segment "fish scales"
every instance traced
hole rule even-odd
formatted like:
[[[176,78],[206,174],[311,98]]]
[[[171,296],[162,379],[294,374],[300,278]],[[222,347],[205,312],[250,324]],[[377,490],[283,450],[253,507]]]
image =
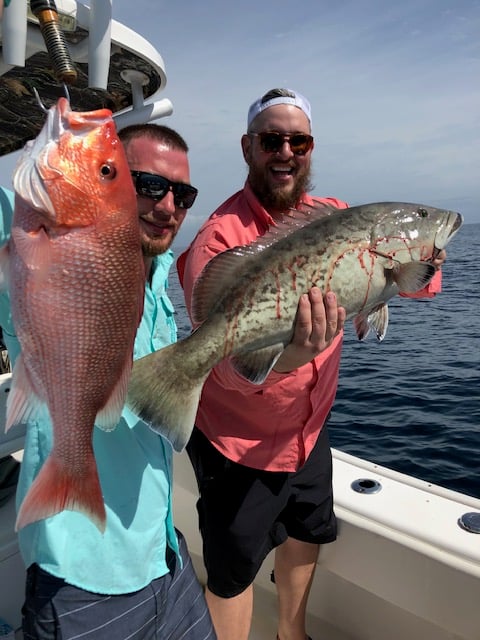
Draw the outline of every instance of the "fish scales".
[[[194,287],[192,309],[193,321],[201,324],[190,336],[134,363],[127,401],[134,411],[170,440],[178,451],[185,446],[193,426],[202,386],[211,369],[223,358],[229,357],[238,373],[255,383],[262,383],[291,339],[299,298],[315,284],[324,294],[330,290],[336,293],[339,305],[345,307],[348,318],[353,318],[358,337],[363,340],[372,328],[380,341],[384,337],[388,322],[388,300],[398,293],[413,293],[423,288],[436,272],[430,262],[461,227],[462,217],[458,213],[410,203],[373,203],[342,210],[326,211],[323,204],[284,222],[279,230],[273,230],[246,247],[236,247],[214,257],[206,266]]]
[[[2,250],[1,265],[10,272],[10,295],[13,320],[22,351],[15,365],[7,409],[7,427],[34,416],[46,406],[53,425],[53,448],[20,507],[17,520],[17,529],[66,509],[78,510],[88,516],[102,532],[105,527],[106,514],[92,446],[94,423],[108,431],[118,423],[124,403],[133,357],[133,345],[143,306],[144,277],[136,199],[124,150],[116,134],[111,112],[107,110],[83,113],[72,112],[66,99],[62,98],[48,112],[46,123],[36,140],[27,144],[14,173],[15,208],[10,241]]]

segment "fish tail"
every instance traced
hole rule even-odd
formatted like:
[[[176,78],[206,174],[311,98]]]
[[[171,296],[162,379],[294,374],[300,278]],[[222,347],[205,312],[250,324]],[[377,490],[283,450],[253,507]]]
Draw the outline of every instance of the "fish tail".
[[[134,362],[127,395],[127,404],[132,411],[148,424],[153,430],[169,440],[175,451],[180,452],[184,449],[190,437],[194,424],[203,384],[209,372],[203,368],[200,372],[188,364],[188,358],[181,349],[186,342],[180,341],[142,358]]]
[[[104,534],[106,522],[106,512],[94,457],[85,463],[85,472],[80,475],[74,473],[69,465],[62,463],[51,454],[36,477],[22,503],[18,512],[15,528],[16,532],[27,525],[54,515],[66,509],[80,512],[90,518],[100,531]]]

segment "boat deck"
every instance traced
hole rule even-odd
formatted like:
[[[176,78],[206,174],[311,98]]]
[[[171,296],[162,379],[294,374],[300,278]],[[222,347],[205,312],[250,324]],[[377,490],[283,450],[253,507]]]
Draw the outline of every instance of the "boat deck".
[[[334,450],[334,487],[339,528],[338,541],[322,548],[309,600],[308,631],[315,640],[480,640],[480,536],[462,531],[456,520],[465,511],[480,510],[480,501],[403,475]],[[194,565],[201,581],[206,580],[201,556],[201,540],[196,524],[196,485],[193,471],[186,454],[174,458],[174,517],[176,524],[187,538]],[[250,640],[273,640],[276,633],[276,594],[270,578],[274,557],[268,556],[255,581],[254,616]],[[361,495],[350,490],[354,478],[377,480],[383,487],[377,494]]]

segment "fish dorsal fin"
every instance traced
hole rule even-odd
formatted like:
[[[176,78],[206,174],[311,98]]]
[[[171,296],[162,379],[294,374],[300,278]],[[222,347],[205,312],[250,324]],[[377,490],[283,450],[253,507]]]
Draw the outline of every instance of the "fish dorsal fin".
[[[301,204],[298,209],[292,209],[284,215],[282,220],[269,227],[266,233],[247,245],[237,246],[227,250],[212,258],[205,266],[194,286],[192,298],[192,319],[195,324],[201,323],[207,318],[209,313],[221,297],[226,289],[231,288],[231,284],[237,280],[236,274],[239,276],[246,257],[256,257],[269,247],[303,227],[338,210],[325,203],[315,201],[314,205]]]
[[[254,248],[258,244],[257,251],[265,249],[281,239],[310,224],[315,221],[330,215],[334,212],[338,212],[340,210],[326,203],[314,200],[314,204],[310,205],[305,203],[300,203],[297,209],[293,208],[284,214],[282,220],[275,220],[275,225],[271,225],[265,234],[243,248]]]
[[[193,288],[192,301],[192,320],[194,324],[200,324],[207,318],[211,309],[222,295],[227,287],[231,286],[231,277],[239,267],[241,263],[240,261],[244,254],[240,251],[245,247],[235,247],[219,254],[210,260],[203,269]]]

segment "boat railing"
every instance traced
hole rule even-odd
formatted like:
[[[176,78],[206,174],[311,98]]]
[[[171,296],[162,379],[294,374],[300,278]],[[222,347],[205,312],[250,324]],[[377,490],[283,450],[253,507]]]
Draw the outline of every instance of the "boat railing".
[[[113,112],[118,128],[154,120],[170,115],[173,110],[172,101],[162,96],[167,80],[163,58],[153,45],[137,33],[112,18],[112,0],[91,0],[88,6],[77,0],[13,0],[4,10],[0,26],[0,97],[4,114],[0,120],[0,155],[12,152],[24,146],[25,142],[37,135],[43,123],[43,114],[35,109],[36,101],[31,87],[37,88],[45,105],[50,106],[63,92],[62,84],[67,84],[73,109],[85,111],[108,107]],[[58,38],[51,37],[43,28],[39,12],[30,9],[42,3],[53,6],[59,17]],[[28,115],[15,127],[20,113]]]

